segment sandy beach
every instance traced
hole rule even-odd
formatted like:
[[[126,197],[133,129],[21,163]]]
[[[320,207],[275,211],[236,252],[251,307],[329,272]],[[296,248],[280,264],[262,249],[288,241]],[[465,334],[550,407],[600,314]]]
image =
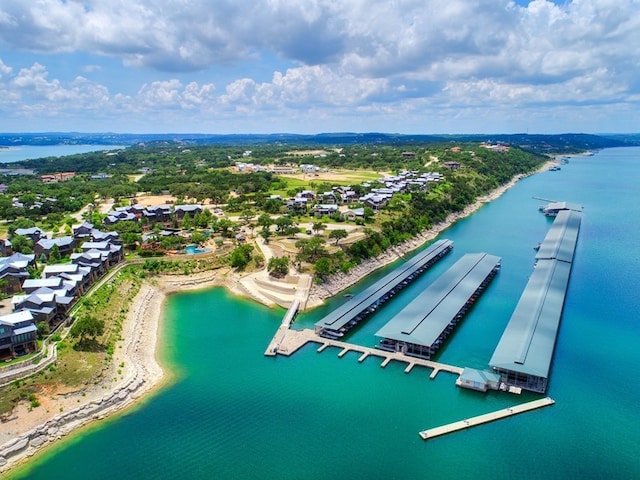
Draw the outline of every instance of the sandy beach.
[[[109,374],[104,376],[105,380],[101,383],[73,391],[58,390],[39,396],[41,406],[30,410],[27,402],[22,402],[12,413],[8,420],[0,425],[0,473],[4,472],[77,429],[91,422],[98,421],[133,404],[170,381],[170,372],[163,372],[157,357],[157,348],[164,303],[169,293],[224,285],[237,295],[247,296],[247,292],[238,287],[239,277],[229,268],[186,276],[168,275],[154,278],[142,286],[131,307],[123,325],[122,340],[118,343]],[[305,308],[312,308],[321,304],[327,299],[354,284],[375,270],[391,262],[431,240],[456,221],[473,213],[486,203],[496,199],[526,175],[521,175],[478,200],[463,211],[448,216],[446,220],[408,242],[393,248],[379,257],[362,263],[347,274],[336,275],[321,285],[312,285]],[[554,162],[548,162],[537,171],[547,170]]]

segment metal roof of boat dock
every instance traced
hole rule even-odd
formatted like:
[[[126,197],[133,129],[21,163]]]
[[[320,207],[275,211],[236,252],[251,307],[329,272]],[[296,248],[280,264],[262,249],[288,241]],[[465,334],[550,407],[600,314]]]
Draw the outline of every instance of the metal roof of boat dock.
[[[358,315],[363,312],[378,300],[395,288],[430,261],[453,247],[453,241],[446,239],[437,241],[411,258],[388,274],[342,305],[334,310],[315,324],[315,328],[325,328],[337,331],[342,328]]]
[[[564,201],[559,202],[551,202],[545,207],[550,210],[556,210],[560,211],[565,210],[570,210],[579,212],[583,212],[583,206],[578,204]]]
[[[492,368],[510,371],[543,378],[548,377],[567,289],[582,216],[582,212],[564,210],[559,212],[536,257],[537,261],[534,270],[506,327],[489,363]]]
[[[500,263],[500,257],[495,256],[484,253],[475,253],[465,255],[402,310],[374,335],[376,336],[409,343],[427,346],[433,345],[461,309],[491,273]]]
[[[582,213],[574,210],[560,210],[557,215],[545,238],[541,244],[536,256],[536,260],[545,259],[556,259],[567,262],[571,262],[573,258],[581,222]]]
[[[542,260],[538,261],[534,270],[489,363],[490,367],[546,378],[549,372],[571,269],[571,263],[554,260]]]

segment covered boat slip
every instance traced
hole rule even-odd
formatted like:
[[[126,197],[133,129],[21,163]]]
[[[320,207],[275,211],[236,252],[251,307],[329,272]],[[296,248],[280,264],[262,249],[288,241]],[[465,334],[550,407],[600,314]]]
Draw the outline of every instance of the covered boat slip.
[[[502,376],[502,381],[508,385],[513,385],[542,394],[546,391],[548,377],[571,268],[571,263],[554,260],[539,260],[519,301],[491,359],[489,365]]]
[[[453,247],[453,241],[444,239],[436,242],[410,259],[406,262],[329,314],[315,324],[315,333],[331,338],[340,337],[347,331],[383,303],[449,252]]]
[[[492,368],[501,375],[501,381],[507,385],[520,387],[535,392],[546,393],[548,378],[573,261],[582,215],[579,211],[560,210],[538,253],[534,270],[489,363]]]
[[[558,213],[544,240],[541,244],[536,255],[536,260],[545,259],[556,259],[567,262],[572,262],[579,232],[582,216],[581,212],[570,210],[561,210]]]
[[[382,328],[375,335],[383,338],[379,347],[429,359],[437,350],[445,339],[500,268],[500,258],[486,253],[478,253],[465,255],[402,310]]]

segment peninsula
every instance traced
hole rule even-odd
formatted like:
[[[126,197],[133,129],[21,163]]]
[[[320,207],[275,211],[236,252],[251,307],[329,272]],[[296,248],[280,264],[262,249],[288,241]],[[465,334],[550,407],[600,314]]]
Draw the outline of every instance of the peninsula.
[[[377,225],[358,218],[358,203],[328,214],[307,206],[312,216],[298,216],[298,222],[279,220],[289,218],[279,211],[267,220],[256,211],[256,196],[252,198],[253,210],[239,210],[232,194],[224,205],[218,201],[202,204],[194,203],[198,199],[168,194],[164,196],[135,193],[133,205],[137,210],[119,206],[123,197],[102,196],[104,200],[90,208],[82,209],[76,221],[100,219],[104,225],[122,226],[128,222],[137,222],[147,214],[163,215],[168,209],[152,207],[171,204],[170,215],[181,215],[179,226],[185,231],[185,223],[212,222],[209,215],[217,216],[210,236],[200,239],[193,229],[191,235],[166,235],[180,240],[160,240],[160,231],[156,229],[150,246],[140,248],[138,238],[128,243],[127,231],[119,232],[125,245],[135,245],[139,255],[157,248],[173,254],[169,257],[128,258],[127,264],[137,265],[145,274],[121,324],[120,338],[113,346],[113,355],[97,381],[86,382],[79,387],[50,386],[37,392],[37,406],[27,401],[20,402],[4,416],[0,438],[0,471],[4,471],[83,425],[103,418],[134,403],[156,388],[171,381],[170,372],[163,372],[156,355],[163,304],[167,295],[179,291],[225,286],[235,293],[271,305],[287,306],[298,296],[306,309],[315,307],[331,296],[354,284],[370,273],[431,240],[456,221],[474,212],[487,202],[494,200],[524,176],[550,168],[554,161],[538,159],[536,168],[512,176],[506,181],[430,224],[415,225],[422,228],[414,234],[398,237],[384,249],[369,240],[376,237]],[[329,192],[336,192],[331,182],[354,184],[354,172],[318,166],[314,172],[266,177],[271,181],[277,177],[278,185],[309,177],[326,201]],[[345,256],[340,263],[322,267],[325,249],[335,258],[348,247],[351,255],[357,255],[356,244],[366,248],[367,242],[371,250],[354,262]],[[413,190],[413,196],[394,192],[380,209],[420,199],[419,190]],[[437,173],[444,161],[426,152],[419,154],[423,169]],[[356,173],[363,184],[385,187],[381,182],[395,176],[379,173],[373,177]],[[276,202],[282,209],[282,199],[275,193],[261,199],[263,210]],[[195,254],[179,254],[185,240],[198,240]],[[281,259],[295,254],[297,260],[292,266],[288,259],[285,269],[277,270],[272,259]],[[444,177],[455,172],[465,161],[453,163],[441,170]],[[314,245],[325,231],[325,238],[335,239],[334,246]],[[415,159],[415,152],[402,151],[400,157],[409,163]],[[134,178],[139,184],[147,177],[154,178],[153,171],[146,171]],[[365,192],[343,188],[340,197],[347,198],[349,191],[356,191],[361,201]],[[343,212],[355,212],[352,227]],[[182,261],[190,262],[188,267],[172,269],[169,265],[179,265]],[[475,154],[462,157],[472,165],[477,158]],[[418,176],[405,176],[420,185]],[[255,226],[263,226],[259,236],[255,231]],[[38,172],[50,170],[44,163]],[[171,216],[165,221],[168,225],[176,220]],[[311,274],[322,281],[312,283]],[[337,203],[316,203],[321,206],[333,205]],[[260,179],[250,172],[252,180]],[[331,232],[347,232],[344,236]]]

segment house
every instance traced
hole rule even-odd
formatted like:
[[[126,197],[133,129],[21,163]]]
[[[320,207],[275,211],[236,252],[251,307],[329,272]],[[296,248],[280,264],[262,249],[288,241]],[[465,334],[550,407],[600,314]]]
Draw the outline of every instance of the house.
[[[357,202],[359,198],[357,192],[356,192],[352,190],[347,190],[342,193],[341,192],[342,198],[342,203],[345,204],[350,204],[355,203]]]
[[[47,265],[44,269],[42,274],[43,278],[58,278],[62,280],[62,285],[71,288],[71,289],[75,295],[80,295],[89,287],[93,280],[91,273],[91,269],[87,267],[81,267],[80,265],[72,263],[65,264]]]
[[[104,253],[97,250],[90,250],[79,253],[75,253],[71,255],[71,262],[80,266],[89,268],[92,276],[92,281],[103,275],[107,271],[109,264],[109,255],[105,251]]]
[[[300,166],[300,170],[304,173],[315,173],[319,171],[321,169],[317,166],[312,164],[301,164]]]
[[[15,295],[12,299],[12,304],[15,311],[24,310],[28,310],[33,317],[35,323],[45,322],[51,326],[57,324],[57,312],[56,295],[53,290],[46,288],[42,288],[28,295]]]
[[[34,321],[33,315],[28,310],[21,310],[9,314],[0,316],[0,360],[7,359],[33,352],[37,350],[37,328]]]
[[[144,215],[150,222],[160,222],[165,223],[171,221],[171,207],[167,205],[163,205],[159,206],[150,206],[146,208]]]
[[[181,205],[175,206],[174,211],[175,218],[179,220],[183,220],[185,215],[189,214],[192,219],[196,214],[202,213],[202,206],[193,204],[194,205]]]
[[[344,220],[349,221],[355,221],[359,219],[364,219],[364,208],[358,208],[354,209],[348,209],[341,212],[341,216]]]
[[[29,278],[29,267],[35,267],[35,254],[25,255],[20,253],[16,253],[8,257],[4,257],[0,258],[0,279],[6,280],[7,284],[3,290],[6,293],[11,293],[20,292],[22,289],[22,283]]]
[[[6,239],[0,239],[0,256],[5,257],[11,255],[12,251],[12,245],[10,240]]]
[[[62,172],[60,173],[44,175],[41,175],[40,178],[43,183],[55,183],[59,182],[67,181],[75,177],[75,172]]]
[[[322,193],[320,197],[323,204],[327,205],[332,204],[337,204],[338,202],[338,197],[335,193],[331,191],[327,191],[327,192]]]
[[[462,165],[458,162],[452,161],[448,161],[443,163],[443,166],[453,171],[458,170],[461,166]]]
[[[376,194],[368,194],[360,198],[360,201],[374,210],[379,210],[385,206],[388,202],[391,196]]]
[[[315,199],[315,192],[310,190],[302,190],[304,191],[298,193],[296,196],[296,198],[305,198],[309,200],[311,200]]]
[[[122,246],[113,244],[109,241],[102,241],[100,242],[85,242],[81,245],[81,249],[85,252],[90,251],[98,251],[102,253],[107,255],[107,266],[113,265],[119,262],[124,259],[124,254]]]
[[[19,228],[15,230],[15,235],[25,236],[31,239],[35,245],[40,239],[46,239],[47,237],[44,231],[36,227],[32,227],[30,228]]]
[[[90,233],[89,237],[92,241],[96,242],[100,242],[107,241],[115,245],[121,245],[122,241],[120,238],[119,233],[114,231],[105,232],[95,229],[93,229]]]
[[[94,225],[86,221],[81,224],[73,227],[73,237],[77,239],[80,238],[84,238],[89,237],[91,233],[94,228]]]
[[[306,211],[307,207],[309,203],[309,199],[302,197],[297,197],[287,202],[287,207],[289,211]]]
[[[314,215],[317,217],[328,216],[338,212],[338,206],[334,204],[326,205],[328,204],[316,204],[313,208]]]
[[[75,237],[67,236],[51,239],[40,239],[34,246],[34,254],[40,259],[43,255],[48,259],[54,246],[57,245],[60,255],[63,257],[71,254],[76,245]]]
[[[119,222],[126,221],[137,221],[138,217],[134,214],[130,212],[123,210],[110,211],[102,222],[106,225],[112,225]]]
[[[36,279],[26,279],[23,283],[22,288],[25,294],[30,294],[41,288],[57,289],[62,287],[62,279],[56,276],[44,278]]]

